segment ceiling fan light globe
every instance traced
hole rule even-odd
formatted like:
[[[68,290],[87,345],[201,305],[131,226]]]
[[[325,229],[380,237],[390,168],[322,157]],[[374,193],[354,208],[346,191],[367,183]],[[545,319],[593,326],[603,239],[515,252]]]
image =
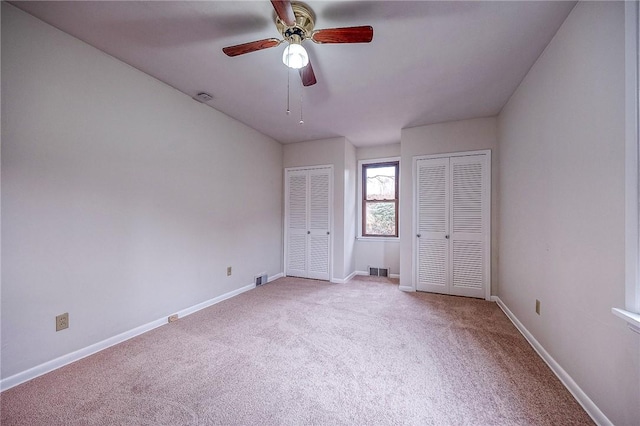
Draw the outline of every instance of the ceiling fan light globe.
[[[308,55],[304,47],[299,44],[289,44],[284,50],[282,59],[284,64],[290,68],[299,69],[305,67],[309,62]]]

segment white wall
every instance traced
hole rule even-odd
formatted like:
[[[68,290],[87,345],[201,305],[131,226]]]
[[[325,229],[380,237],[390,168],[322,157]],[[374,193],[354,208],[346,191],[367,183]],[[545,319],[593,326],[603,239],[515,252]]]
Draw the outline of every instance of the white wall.
[[[357,160],[367,160],[383,158],[394,157],[399,157],[401,153],[401,146],[399,142],[394,144],[380,145],[368,147],[358,147],[356,151]]]
[[[404,287],[412,287],[413,234],[412,223],[414,212],[413,187],[413,176],[412,169],[414,156],[490,149],[492,153],[491,228],[491,293],[495,295],[498,287],[497,273],[498,265],[497,225],[498,211],[497,205],[498,193],[498,165],[496,118],[481,118],[477,119],[443,123],[413,128],[403,129],[401,135],[401,161],[400,240],[400,284]]]
[[[344,263],[343,277],[346,278],[356,271],[355,265],[356,251],[355,245],[357,233],[357,208],[356,199],[357,197],[355,189],[357,184],[357,170],[356,149],[350,141],[346,140],[345,144],[344,189]]]
[[[400,239],[387,242],[375,240],[374,241],[361,239],[356,242],[356,270],[360,272],[368,272],[367,267],[389,267],[389,273],[394,276],[399,274],[400,256]]]
[[[396,239],[385,241],[366,239],[358,239],[355,245],[355,269],[360,272],[367,271],[368,266],[379,267],[390,267],[390,274],[399,274],[400,266],[400,240]],[[400,157],[400,143],[395,144],[391,144],[368,147],[359,147],[356,151],[357,160],[367,160],[394,157]],[[362,201],[357,199],[356,204]],[[356,216],[356,224],[359,222]],[[357,186],[355,190],[357,192]]]
[[[333,211],[333,273],[332,280],[342,281],[350,274],[351,262],[348,258],[353,250],[345,242],[345,229],[349,228],[349,225],[345,225],[345,221],[351,221],[352,217],[345,217],[345,201],[349,196],[345,194],[345,184],[346,170],[351,167],[346,165],[346,154],[351,143],[343,137],[289,144],[283,145],[283,164],[285,168],[333,164],[334,168],[334,181],[333,186],[334,190]]]
[[[183,309],[252,283],[254,274],[265,271],[272,275],[282,272],[282,145],[82,42],[2,2],[2,374],[3,378]],[[56,333],[53,318],[64,311],[70,313],[70,328]],[[225,276],[228,265],[233,266],[233,276]]]
[[[624,306],[624,19],[622,2],[599,3],[579,2],[523,81],[499,116],[500,166],[500,242],[499,296],[514,314],[615,425],[637,425],[640,417],[640,336],[630,331],[623,321],[612,315],[610,308]],[[534,313],[535,299],[541,300],[541,316]]]

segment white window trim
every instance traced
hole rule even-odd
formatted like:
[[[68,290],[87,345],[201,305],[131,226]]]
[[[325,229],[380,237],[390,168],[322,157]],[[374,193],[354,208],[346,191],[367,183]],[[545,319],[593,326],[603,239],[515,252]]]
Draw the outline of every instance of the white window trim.
[[[639,126],[640,99],[639,68],[639,50],[640,40],[638,20],[639,16],[638,2],[625,2],[625,153],[625,309],[613,308],[612,313],[628,322],[628,327],[640,334],[640,236],[639,227],[640,223],[639,194],[640,188],[639,157],[640,153]]]
[[[384,242],[399,242],[399,237],[371,237],[362,235],[362,196],[363,198],[362,189],[363,185],[362,178],[362,169],[363,165],[388,162],[400,162],[400,157],[388,157],[384,158],[380,158],[363,160],[358,160],[357,191],[357,235],[356,239],[361,241]],[[398,180],[398,198],[401,192],[400,187],[401,182],[400,179],[400,167],[399,165],[397,178]],[[398,204],[398,209],[396,213],[398,220],[398,227],[400,227],[399,223],[400,219],[400,201]],[[398,230],[398,236],[399,234],[399,228]]]

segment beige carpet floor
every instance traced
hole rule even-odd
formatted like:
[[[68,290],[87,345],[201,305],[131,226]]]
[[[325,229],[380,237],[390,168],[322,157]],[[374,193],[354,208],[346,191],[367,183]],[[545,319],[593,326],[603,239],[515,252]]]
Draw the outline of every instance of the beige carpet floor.
[[[345,285],[291,278],[280,279],[181,319],[2,393],[0,397],[1,425],[304,425],[379,425],[396,424],[433,425],[562,425],[593,424],[588,416],[495,304],[480,300],[421,293],[403,293],[389,280],[358,277]]]

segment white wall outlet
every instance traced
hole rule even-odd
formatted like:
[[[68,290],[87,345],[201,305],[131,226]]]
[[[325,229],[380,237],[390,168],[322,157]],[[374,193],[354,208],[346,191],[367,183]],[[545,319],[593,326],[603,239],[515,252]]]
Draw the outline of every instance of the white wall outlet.
[[[232,274],[232,268],[233,267],[229,266],[227,268],[227,276],[231,276]]]
[[[57,316],[56,317],[56,331],[60,331],[69,327],[69,315],[68,313],[64,313]]]

